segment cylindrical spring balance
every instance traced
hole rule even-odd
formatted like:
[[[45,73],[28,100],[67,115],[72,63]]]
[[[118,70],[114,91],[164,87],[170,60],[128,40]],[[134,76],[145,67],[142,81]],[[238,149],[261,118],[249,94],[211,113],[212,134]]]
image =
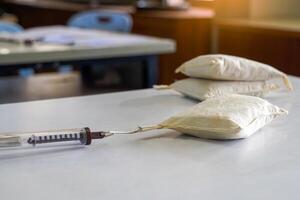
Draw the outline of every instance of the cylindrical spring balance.
[[[112,134],[107,133],[103,132],[91,132],[89,128],[84,128],[80,129],[72,129],[58,130],[46,131],[26,133],[6,134],[0,135],[0,147],[11,147],[29,145],[34,146],[44,144],[56,144],[58,143],[73,144],[90,145],[93,139],[101,139]]]

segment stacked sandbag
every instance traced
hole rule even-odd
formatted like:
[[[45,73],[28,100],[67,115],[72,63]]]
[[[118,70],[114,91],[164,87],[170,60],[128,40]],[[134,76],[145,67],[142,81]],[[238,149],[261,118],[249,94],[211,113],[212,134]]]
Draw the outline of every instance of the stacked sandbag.
[[[287,115],[289,111],[278,107],[261,98],[257,97],[242,95],[225,95],[227,96],[210,98],[178,114],[173,116],[159,124],[158,128],[168,128],[190,135],[202,138],[225,140],[240,139],[249,137],[278,117]]]
[[[271,92],[281,90],[283,85],[286,89],[290,90],[294,89],[286,74],[278,70],[271,66],[251,60],[239,57],[219,54],[215,54],[213,55],[208,55],[200,56],[186,62],[176,69],[176,73],[182,73],[190,77],[176,82],[170,85],[169,87],[183,94],[200,100],[204,100],[208,98],[222,96],[230,94],[238,94],[256,96],[260,97]],[[278,80],[283,80],[283,84],[278,84]]]

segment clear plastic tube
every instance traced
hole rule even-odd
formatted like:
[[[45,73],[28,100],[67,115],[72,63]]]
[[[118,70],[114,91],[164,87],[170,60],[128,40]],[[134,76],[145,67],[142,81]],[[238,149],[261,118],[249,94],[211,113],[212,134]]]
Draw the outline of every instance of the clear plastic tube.
[[[91,144],[91,133],[89,128],[84,128],[80,129],[67,129],[63,130],[43,131],[39,132],[21,133],[16,133],[4,134],[0,135],[0,147],[11,147],[24,146],[28,146],[28,145],[33,147],[41,145],[50,145],[55,144],[55,145],[59,144],[66,145],[72,144],[87,145]]]

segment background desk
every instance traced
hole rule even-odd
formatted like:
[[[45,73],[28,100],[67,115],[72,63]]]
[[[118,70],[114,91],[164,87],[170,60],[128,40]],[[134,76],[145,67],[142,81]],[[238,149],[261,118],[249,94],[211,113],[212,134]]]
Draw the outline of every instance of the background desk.
[[[1,199],[26,199],[30,200],[41,199],[45,200],[62,199],[80,200],[85,199],[150,199],[229,199],[259,199],[263,200],[268,199],[299,199],[300,159],[300,140],[299,129],[300,107],[300,79],[292,78],[296,92],[268,98],[271,102],[290,110],[290,114],[285,118],[278,119],[248,139],[233,141],[218,141],[198,139],[193,137],[184,136],[172,130],[162,130],[138,135],[110,137],[85,148],[68,147],[60,149],[40,149],[13,151],[0,151],[0,189]],[[139,125],[149,125],[157,123],[197,103],[183,97],[172,91],[156,91],[152,89],[111,94],[3,105],[0,106],[0,131],[20,131],[89,126],[93,129],[131,129]]]
[[[143,11],[137,10],[132,6],[106,6],[100,5],[98,6],[86,4],[75,3],[59,0],[3,0],[3,6],[8,11],[18,16],[20,24],[27,28],[35,26],[56,25],[58,24],[65,25],[68,19],[75,13],[90,9],[109,10],[113,10],[130,14],[133,19],[133,32],[139,34],[155,36],[172,39],[176,41],[178,51],[170,54],[160,56],[160,73],[159,82],[163,84],[170,84],[176,79],[183,77],[173,73],[175,69],[184,62],[199,55],[207,54],[211,52],[210,44],[211,40],[211,33],[212,19],[214,16],[214,12],[212,9],[192,7],[190,9],[183,11]],[[203,2],[199,0],[199,4],[203,4]],[[210,0],[205,3],[212,3]]]
[[[150,87],[158,81],[158,63],[157,56],[160,54],[175,52],[175,45],[174,41],[167,39],[162,39],[131,34],[121,34],[103,31],[98,31],[86,30],[86,32],[96,33],[103,42],[104,43],[97,46],[80,46],[50,45],[38,43],[30,47],[19,45],[0,43],[0,66],[11,66],[25,64],[29,65],[33,64],[56,63],[54,62],[73,64],[74,62],[89,63],[95,62],[100,63],[115,62],[133,60],[143,61],[146,66],[148,87]],[[63,30],[67,31],[71,29],[61,27],[57,27],[59,31]],[[54,29],[49,28],[49,32]]]

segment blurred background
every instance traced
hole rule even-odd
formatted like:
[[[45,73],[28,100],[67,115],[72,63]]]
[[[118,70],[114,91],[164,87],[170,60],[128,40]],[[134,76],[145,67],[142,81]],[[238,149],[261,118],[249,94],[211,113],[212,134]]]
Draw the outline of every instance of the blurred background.
[[[132,26],[122,34],[138,34],[172,39],[177,43],[176,52],[158,56],[158,84],[169,84],[183,77],[174,74],[174,70],[182,63],[196,56],[213,53],[227,54],[245,57],[269,64],[291,75],[300,76],[299,54],[300,50],[300,0],[187,0],[89,0],[0,0],[0,22],[19,25],[20,31],[25,31],[34,27],[59,25],[70,26],[70,20],[75,14],[90,11],[118,13],[127,16],[132,22]],[[27,66],[6,66],[2,63],[0,70],[0,103],[6,103],[64,97],[85,95],[145,88],[150,87],[144,84],[145,71],[141,71],[140,63],[134,60],[129,63],[108,64],[104,66],[83,66],[82,64],[68,65],[60,63],[37,63]],[[98,22],[110,23],[109,19],[104,18]],[[91,26],[86,28],[94,29],[98,27]],[[3,51],[2,59],[7,52]]]

